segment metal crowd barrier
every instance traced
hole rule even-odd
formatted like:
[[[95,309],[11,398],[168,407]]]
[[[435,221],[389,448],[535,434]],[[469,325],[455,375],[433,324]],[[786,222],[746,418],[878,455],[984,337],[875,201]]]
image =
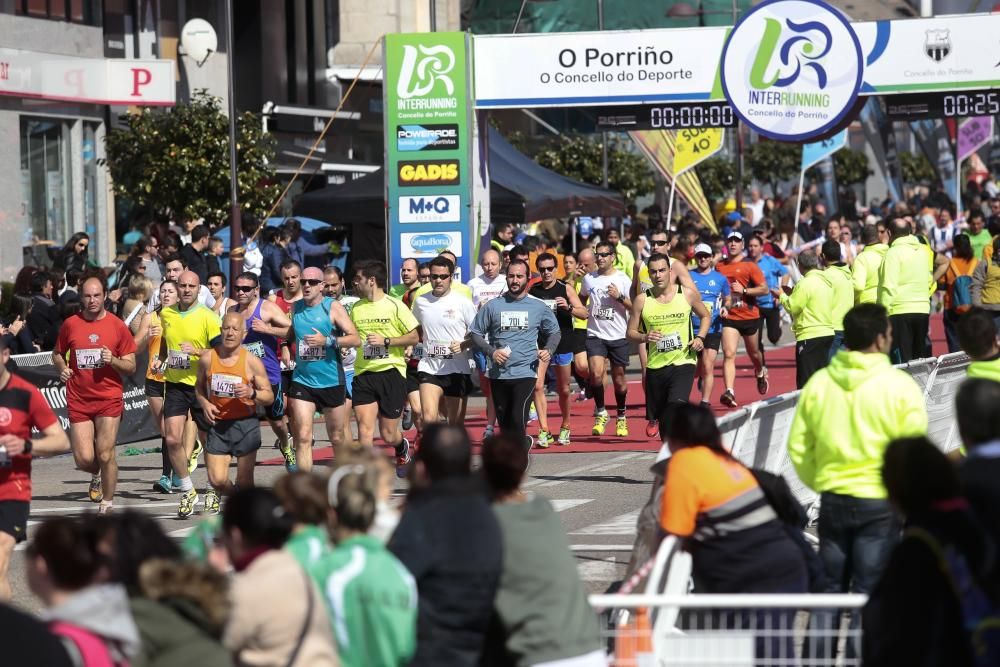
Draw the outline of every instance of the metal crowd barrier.
[[[737,459],[748,466],[783,475],[799,501],[808,508],[812,517],[816,516],[818,496],[799,480],[787,454],[788,435],[797,403],[798,390],[745,406],[720,419],[719,424],[725,442]],[[969,358],[959,351],[939,357],[912,361],[897,367],[909,373],[924,390],[926,408],[928,415],[928,436],[945,452],[961,446],[954,414],[953,400],[959,384],[965,379]]]
[[[862,626],[847,622],[851,611],[856,617],[868,598],[863,595],[795,594],[745,595],[593,595],[588,599],[601,618],[602,634],[611,667],[695,666],[737,667],[762,665],[807,667],[835,665],[850,667],[860,665]]]

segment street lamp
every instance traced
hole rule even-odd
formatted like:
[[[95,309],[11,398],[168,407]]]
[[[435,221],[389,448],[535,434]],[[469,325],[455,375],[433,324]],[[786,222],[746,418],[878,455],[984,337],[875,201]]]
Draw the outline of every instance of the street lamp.
[[[230,280],[235,282],[235,278],[242,270],[242,262],[243,253],[237,252],[236,248],[242,248],[241,206],[239,200],[238,180],[237,176],[236,109],[234,91],[233,63],[235,56],[235,51],[233,37],[233,23],[232,0],[226,0],[225,4],[226,18],[225,18],[227,58],[228,109],[229,149],[231,181],[230,242]]]

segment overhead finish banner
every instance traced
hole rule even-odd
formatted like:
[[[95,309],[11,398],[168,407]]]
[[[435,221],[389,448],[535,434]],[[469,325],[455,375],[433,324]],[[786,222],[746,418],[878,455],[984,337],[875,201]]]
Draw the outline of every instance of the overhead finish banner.
[[[456,279],[464,281],[472,277],[471,268],[476,264],[475,243],[470,212],[472,174],[470,153],[472,146],[469,89],[469,62],[467,56],[467,34],[459,32],[388,34],[384,42],[385,75],[383,88],[386,147],[387,223],[390,282],[397,282],[404,258],[428,261],[446,249],[457,256]]]
[[[665,102],[691,102],[725,99],[720,76],[723,50],[731,27],[475,36],[474,45],[476,106],[482,108],[589,106]],[[798,78],[819,75],[814,65],[824,68],[829,86],[850,87],[859,49],[862,57],[860,95],[1000,87],[1000,39],[1000,14],[956,15],[919,19],[850,23],[857,45],[843,26],[842,12],[816,10],[818,18],[801,21],[790,18],[803,32],[797,33],[786,24],[773,44],[765,43],[768,22],[761,20],[758,31],[745,34],[750,49],[743,54],[744,65],[752,70],[760,55],[772,53],[771,67],[758,70],[761,85],[778,74],[778,79],[763,91],[781,92],[777,81],[789,78],[799,68]],[[785,4],[821,6],[804,0],[783,0],[756,5],[742,22],[779,18],[771,11]]]

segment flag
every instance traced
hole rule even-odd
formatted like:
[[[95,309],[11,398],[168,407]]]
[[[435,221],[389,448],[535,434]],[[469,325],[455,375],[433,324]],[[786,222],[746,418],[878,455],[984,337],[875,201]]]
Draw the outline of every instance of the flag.
[[[629,132],[629,135],[654,166],[669,183],[674,183],[675,147],[675,132],[662,130]],[[718,230],[710,207],[697,176],[694,171],[689,170],[676,177],[676,191],[699,216],[702,221],[713,231]]]
[[[902,201],[903,193],[902,173],[895,142],[895,135],[892,122],[884,112],[880,102],[876,97],[871,97],[863,107],[860,116],[863,131],[875,158],[879,169],[887,186],[889,196],[895,201]]]
[[[847,130],[846,128],[835,135],[817,142],[804,144],[802,148],[801,170],[805,171],[810,167],[828,157],[845,146],[847,142]]]
[[[911,122],[910,126],[922,150],[930,162],[942,184],[945,192],[956,203],[959,195],[955,175],[955,169],[956,165],[947,128],[941,120],[927,119]]]
[[[678,175],[682,174],[722,149],[723,133],[723,128],[710,128],[708,129],[687,129],[676,132],[673,172]]]
[[[966,118],[959,124],[957,132],[958,161],[961,162],[974,153],[981,147],[993,139],[993,116],[979,116]]]

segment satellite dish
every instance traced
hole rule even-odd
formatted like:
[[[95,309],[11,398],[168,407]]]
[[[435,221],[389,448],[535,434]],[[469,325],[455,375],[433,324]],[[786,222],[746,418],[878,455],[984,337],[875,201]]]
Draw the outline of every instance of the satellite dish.
[[[216,32],[209,22],[199,17],[188,21],[184,26],[181,32],[181,45],[185,53],[194,59],[197,65],[201,67],[212,53],[216,52],[218,48],[218,40]]]

